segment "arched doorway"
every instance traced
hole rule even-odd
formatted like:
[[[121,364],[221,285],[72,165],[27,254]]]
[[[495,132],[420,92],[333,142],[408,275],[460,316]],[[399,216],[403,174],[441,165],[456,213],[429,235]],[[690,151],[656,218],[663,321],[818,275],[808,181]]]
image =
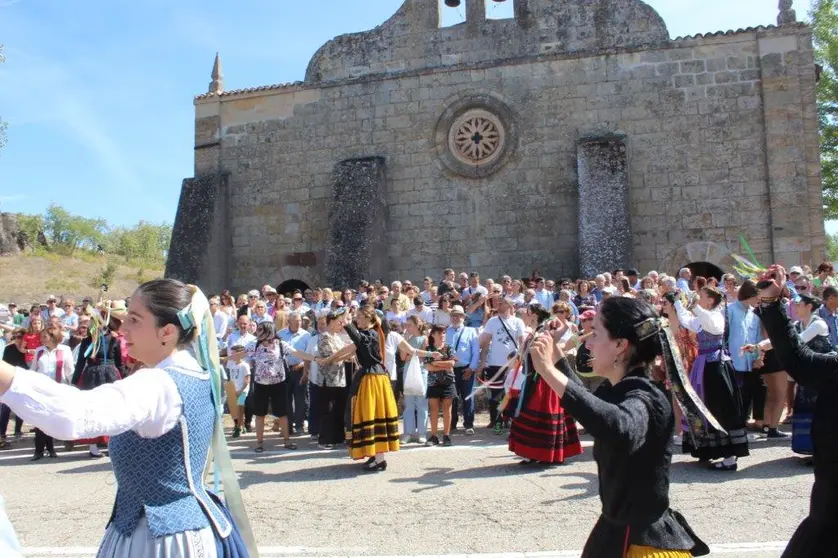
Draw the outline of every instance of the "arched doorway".
[[[701,276],[706,278],[715,277],[721,284],[721,281],[724,271],[716,265],[709,262],[704,261],[702,262],[695,262],[682,266],[690,269],[693,278]]]
[[[296,279],[288,279],[290,280],[283,281],[277,288],[278,293],[284,296],[289,296],[298,290],[302,293],[306,290],[310,288],[306,283],[300,280]]]

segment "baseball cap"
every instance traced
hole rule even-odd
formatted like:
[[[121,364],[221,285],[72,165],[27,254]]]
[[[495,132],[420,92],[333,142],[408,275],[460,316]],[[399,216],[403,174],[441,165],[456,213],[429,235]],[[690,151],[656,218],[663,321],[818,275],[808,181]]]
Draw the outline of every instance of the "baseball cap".
[[[47,302],[56,301],[58,300],[56,296],[54,295],[49,295],[46,300]]]
[[[803,274],[803,271],[801,267],[799,266],[793,266],[789,269],[789,273],[792,274],[792,273]]]

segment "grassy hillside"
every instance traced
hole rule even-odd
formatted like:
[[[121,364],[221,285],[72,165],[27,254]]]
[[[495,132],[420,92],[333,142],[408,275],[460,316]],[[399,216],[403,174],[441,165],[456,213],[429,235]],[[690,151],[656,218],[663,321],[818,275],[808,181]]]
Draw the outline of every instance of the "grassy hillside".
[[[106,298],[119,299],[129,296],[138,284],[163,275],[163,267],[153,268],[141,267],[117,256],[82,254],[77,258],[48,253],[28,253],[17,255],[0,257],[0,305],[12,301],[21,306],[44,301],[48,295],[71,296],[78,302],[85,296],[98,297],[99,285],[104,282],[110,286]]]

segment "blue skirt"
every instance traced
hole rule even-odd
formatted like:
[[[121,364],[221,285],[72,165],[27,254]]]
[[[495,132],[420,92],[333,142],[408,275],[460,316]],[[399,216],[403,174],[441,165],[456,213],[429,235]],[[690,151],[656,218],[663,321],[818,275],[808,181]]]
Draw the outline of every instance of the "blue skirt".
[[[208,491],[210,498],[217,504],[232,527],[230,534],[226,538],[222,538],[215,532],[217,558],[248,558],[249,556],[242,536],[227,506],[214,494]]]

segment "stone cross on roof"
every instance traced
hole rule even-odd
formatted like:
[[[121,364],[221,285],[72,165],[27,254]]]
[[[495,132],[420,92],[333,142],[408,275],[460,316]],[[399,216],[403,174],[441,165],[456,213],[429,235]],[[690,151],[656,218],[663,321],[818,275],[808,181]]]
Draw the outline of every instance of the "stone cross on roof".
[[[795,9],[792,9],[793,4],[793,0],[780,0],[778,8],[779,8],[779,13],[777,21],[778,25],[782,25],[796,22],[797,21]]]
[[[220,56],[217,51],[215,58],[211,75],[212,79],[211,83],[210,83],[208,92],[218,94],[223,93],[224,89],[223,77]]]

